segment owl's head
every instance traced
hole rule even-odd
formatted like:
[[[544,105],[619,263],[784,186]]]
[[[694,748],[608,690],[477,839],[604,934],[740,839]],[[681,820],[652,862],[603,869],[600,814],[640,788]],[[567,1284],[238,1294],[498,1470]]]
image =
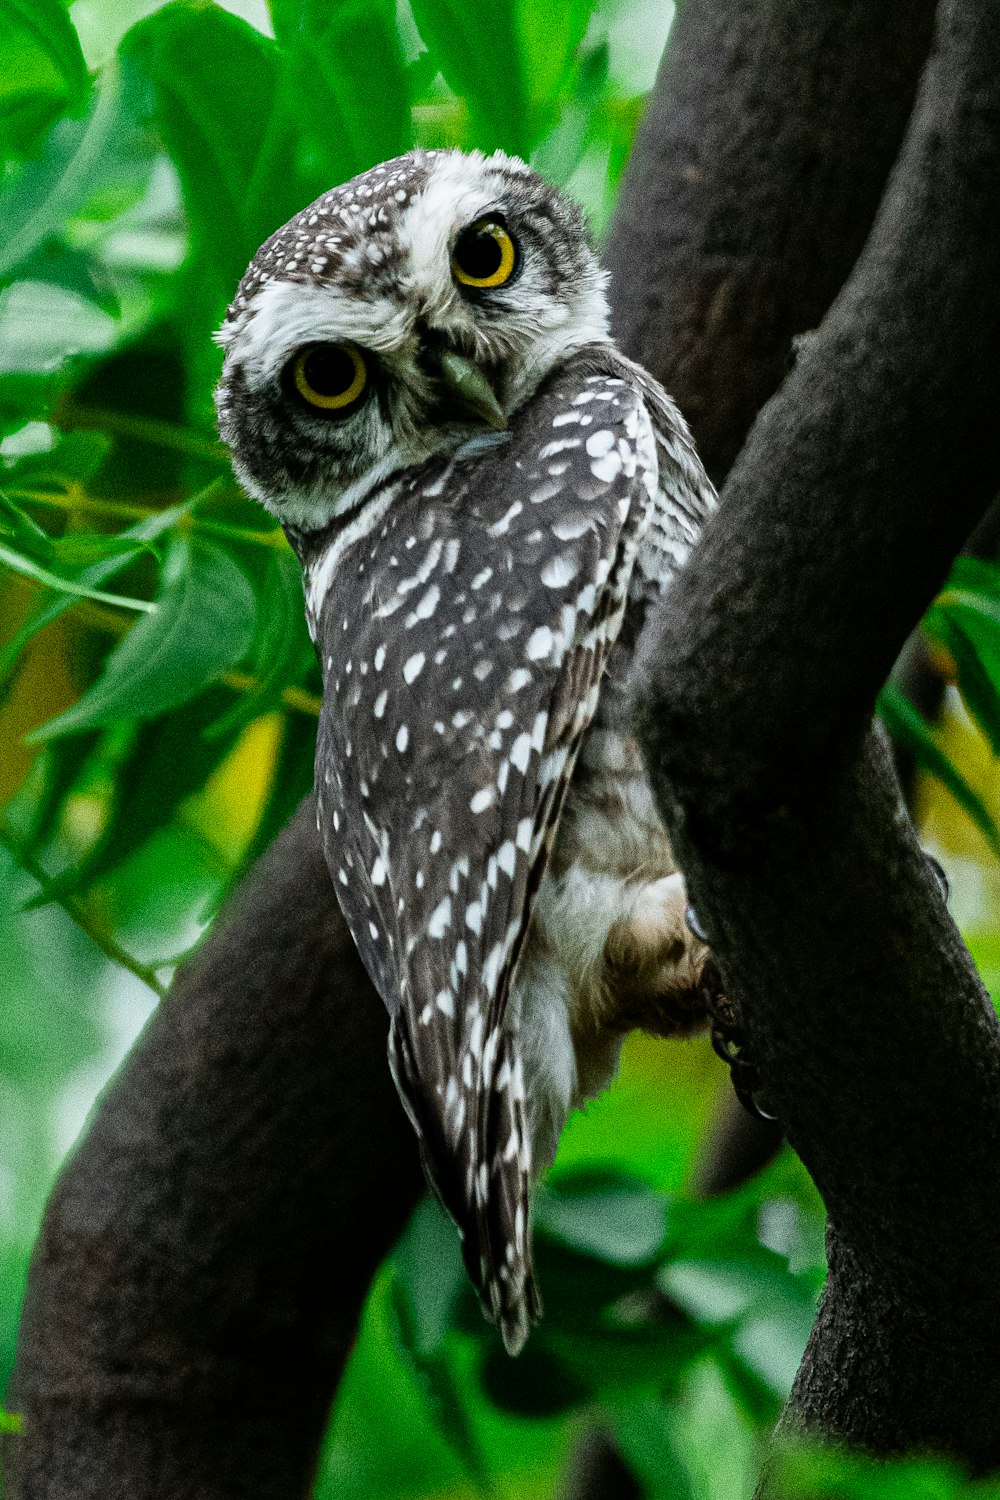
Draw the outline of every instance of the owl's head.
[[[249,266],[218,337],[226,356],[216,398],[220,429],[244,487],[289,526],[311,532],[352,509],[375,482],[436,453],[454,451],[476,434],[499,430],[553,368],[576,348],[609,337],[604,274],[597,265],[578,209],[515,158],[418,150],[372,169],[315,201],[270,238]]]

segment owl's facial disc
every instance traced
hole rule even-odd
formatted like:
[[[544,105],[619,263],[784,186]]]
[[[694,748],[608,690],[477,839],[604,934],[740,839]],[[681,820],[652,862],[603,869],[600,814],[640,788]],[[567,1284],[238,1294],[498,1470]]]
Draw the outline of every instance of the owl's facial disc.
[[[521,163],[497,153],[493,158],[450,152],[416,152],[372,170],[310,205],[264,245],[244,278],[219,338],[227,353],[217,396],[220,428],[244,487],[289,526],[317,530],[358,504],[370,488],[395,470],[460,447],[475,430],[505,428],[516,409],[574,348],[608,339],[605,279],[588,247],[578,211]]]

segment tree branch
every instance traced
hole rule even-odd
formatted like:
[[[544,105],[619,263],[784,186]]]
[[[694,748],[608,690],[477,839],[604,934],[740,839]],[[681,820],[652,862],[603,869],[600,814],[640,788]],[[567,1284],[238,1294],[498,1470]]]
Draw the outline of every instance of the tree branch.
[[[792,358],[792,338],[818,324],[862,248],[902,138],[932,33],[935,0],[917,0],[903,8],[881,0],[863,6],[855,0],[756,0],[686,0],[680,8],[626,174],[605,258],[612,273],[615,333],[624,348],[662,381],[689,418],[705,465],[717,483],[724,477],[760,407],[782,380]]]
[[[824,1194],[830,1216],[830,1280],[793,1396],[793,1417],[879,1451],[924,1445],[948,1449],[981,1466],[1000,1463],[994,1395],[999,1375],[1000,1027],[925,865],[880,746],[863,740],[876,693],[905,639],[1000,482],[1000,16],[990,0],[947,0],[907,141],[863,256],[783,390],[762,413],[725,488],[720,512],[645,643],[639,723],[662,804],[700,915],[743,1013],[751,1052],[767,1083],[766,1098]]]
[[[662,710],[660,727],[677,770],[703,785],[706,769],[697,752],[709,754],[713,806],[700,809],[722,828],[742,805],[775,808],[810,796],[813,773],[859,734],[895,657],[996,491],[1000,469],[996,306],[1000,250],[996,82],[987,71],[997,57],[997,18],[970,0],[967,8],[946,5],[939,47],[926,77],[919,114],[863,257],[777,399],[764,409],[726,486],[726,504],[672,596],[670,620],[655,647],[657,671],[651,685]]]
[[[199,953],[177,976],[173,989],[107,1093],[52,1196],[32,1267],[10,1402],[24,1417],[24,1434],[5,1439],[7,1493],[19,1500],[74,1500],[121,1495],[276,1500],[308,1493],[333,1389],[352,1345],[371,1277],[423,1188],[413,1136],[397,1101],[385,1061],[386,1013],[360,964],[337,906],[315,834],[315,809],[310,799],[238,892]]]

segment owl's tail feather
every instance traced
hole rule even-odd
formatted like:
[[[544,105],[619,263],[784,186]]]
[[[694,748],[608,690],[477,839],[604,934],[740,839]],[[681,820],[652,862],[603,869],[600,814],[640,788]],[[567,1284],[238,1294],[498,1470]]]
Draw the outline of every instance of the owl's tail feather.
[[[532,1268],[530,1206],[531,1168],[531,1142],[526,1117],[523,1072],[515,1035],[506,1029],[499,1034],[494,1065],[483,1081],[479,1137],[481,1161],[488,1164],[485,1175],[480,1168],[480,1181],[486,1188],[476,1195],[476,1223],[481,1246],[479,1288],[488,1317],[499,1325],[507,1352],[515,1356],[524,1345],[532,1325],[541,1317],[542,1307]]]
[[[389,1039],[390,1067],[406,1112],[418,1135],[422,1163],[430,1188],[458,1227],[465,1266],[488,1320],[498,1326],[509,1354],[519,1353],[543,1309],[532,1271],[530,1216],[530,1142],[525,1119],[523,1078],[519,1059],[513,1056],[509,1038],[503,1037],[497,1049],[496,1065],[480,1098],[487,1100],[477,1125],[474,1115],[463,1132],[448,1131],[442,1118],[440,1102],[429,1099],[421,1087],[405,1019],[401,1012],[394,1017]]]

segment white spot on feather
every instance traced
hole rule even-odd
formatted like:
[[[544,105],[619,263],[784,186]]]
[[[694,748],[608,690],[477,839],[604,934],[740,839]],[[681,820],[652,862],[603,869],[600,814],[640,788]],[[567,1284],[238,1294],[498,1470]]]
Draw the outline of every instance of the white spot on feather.
[[[575,558],[561,553],[547,562],[541,572],[541,580],[546,587],[555,589],[566,587],[579,572],[579,561]]]
[[[408,685],[413,683],[424,667],[426,658],[424,652],[418,652],[410,656],[404,665],[403,670],[404,679]]]
[[[553,631],[547,626],[540,626],[533,631],[526,644],[526,654],[530,660],[541,660],[551,656],[554,645]]]
[[[452,917],[451,900],[447,895],[434,910],[428,923],[428,936],[433,939],[439,939],[443,937],[451,922]]]
[[[509,759],[522,776],[526,773],[530,758],[532,745],[531,736],[526,733],[521,733],[512,744]]]
[[[448,1018],[453,1018],[455,1013],[454,1008],[454,1000],[450,991],[446,989],[441,989],[436,996],[435,1002],[437,1009]]]
[[[494,786],[486,786],[475,793],[471,799],[469,805],[472,812],[477,815],[487,810],[494,803],[496,794]]]

